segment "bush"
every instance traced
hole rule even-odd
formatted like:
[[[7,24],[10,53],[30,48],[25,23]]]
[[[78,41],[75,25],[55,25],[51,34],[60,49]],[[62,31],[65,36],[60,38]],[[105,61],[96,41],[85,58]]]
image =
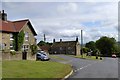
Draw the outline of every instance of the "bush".
[[[37,53],[37,49],[38,51],[37,45],[34,44],[30,46],[32,54],[33,55]]]
[[[10,54],[15,55],[16,53],[16,51],[10,51]]]

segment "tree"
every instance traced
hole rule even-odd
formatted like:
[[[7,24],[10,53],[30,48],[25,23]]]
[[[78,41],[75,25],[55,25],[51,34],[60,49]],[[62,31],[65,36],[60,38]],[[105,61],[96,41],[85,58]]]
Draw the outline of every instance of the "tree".
[[[85,47],[89,49],[89,51],[92,51],[92,55],[94,55],[95,57],[96,53],[96,46],[94,41],[89,41],[91,42],[86,43]]]
[[[116,40],[113,38],[111,38],[104,36],[102,37],[98,40],[96,42],[96,46],[99,50],[103,56],[111,56],[113,52],[114,48],[115,50],[114,45],[116,44]]]
[[[83,53],[87,53],[89,50],[89,48],[83,47],[82,49]]]
[[[52,45],[52,43],[41,41],[36,45],[41,46],[48,45]]]
[[[46,44],[44,41],[41,41],[37,44],[40,46],[42,46]]]

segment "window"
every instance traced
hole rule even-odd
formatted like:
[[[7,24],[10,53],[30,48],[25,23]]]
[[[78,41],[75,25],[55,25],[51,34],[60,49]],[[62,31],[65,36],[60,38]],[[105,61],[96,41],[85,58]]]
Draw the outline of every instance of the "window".
[[[10,46],[10,50],[13,50],[13,44],[11,42]]]
[[[1,43],[0,46],[0,50],[4,50],[6,45],[5,43]]]
[[[29,33],[27,31],[25,34],[25,41],[29,41]]]
[[[71,50],[71,47],[68,47],[68,50]]]
[[[28,51],[29,47],[29,45],[24,45],[23,44],[22,49]]]
[[[60,47],[60,50],[62,50],[62,47]]]
[[[14,34],[10,34],[10,40],[14,40],[13,35]]]

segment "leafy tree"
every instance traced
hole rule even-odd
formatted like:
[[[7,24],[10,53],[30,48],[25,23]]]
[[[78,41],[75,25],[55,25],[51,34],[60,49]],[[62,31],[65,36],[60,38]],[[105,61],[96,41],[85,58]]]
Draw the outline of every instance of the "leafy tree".
[[[89,41],[91,42],[86,43],[85,47],[86,47],[92,50],[92,51],[96,49],[95,42],[93,41]]]
[[[82,49],[83,53],[87,53],[89,50],[89,48],[83,47]]]
[[[89,49],[89,51],[92,51],[92,55],[94,55],[95,57],[96,53],[96,46],[94,41],[89,41],[91,42],[86,43],[85,47]]]
[[[114,46],[114,48],[112,49],[114,53],[115,54],[119,56],[120,58],[120,43],[118,41]]]
[[[103,56],[111,56],[113,52],[114,48],[115,50],[114,45],[116,44],[116,40],[113,38],[111,38],[104,36],[102,37],[98,40],[96,42],[96,46],[99,50]]]
[[[41,41],[37,44],[40,46],[42,46],[46,44],[44,41]]]
[[[40,46],[47,45],[52,45],[52,43],[41,41],[36,45]]]

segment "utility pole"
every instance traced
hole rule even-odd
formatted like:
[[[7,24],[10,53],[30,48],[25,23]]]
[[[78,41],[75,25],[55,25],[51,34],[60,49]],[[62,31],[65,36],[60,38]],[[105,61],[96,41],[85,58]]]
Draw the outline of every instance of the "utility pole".
[[[46,37],[44,33],[44,42],[46,42]]]
[[[83,44],[83,30],[81,30],[81,54],[83,58],[83,50],[82,52]]]

